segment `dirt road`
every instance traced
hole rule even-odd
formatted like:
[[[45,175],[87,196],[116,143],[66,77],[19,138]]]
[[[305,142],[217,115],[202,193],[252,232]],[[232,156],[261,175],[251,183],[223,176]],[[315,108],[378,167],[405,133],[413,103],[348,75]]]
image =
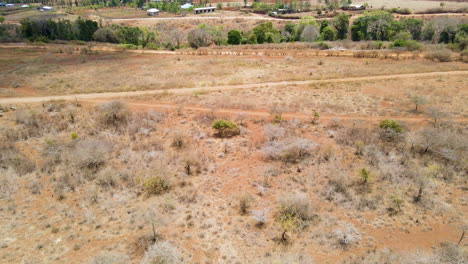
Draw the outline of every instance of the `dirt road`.
[[[361,82],[368,81],[396,79],[422,77],[446,76],[453,75],[468,75],[468,71],[451,71],[447,72],[439,72],[417,73],[375,76],[355,77],[317,80],[293,81],[270,82],[238,85],[229,85],[209,87],[198,87],[171,89],[159,90],[136,91],[124,92],[110,92],[98,93],[78,94],[34,97],[0,98],[0,104],[33,103],[38,103],[53,100],[77,100],[111,98],[115,98],[137,96],[168,93],[185,94],[190,94],[199,91],[209,92],[212,91],[222,91],[248,89],[285,86],[293,86],[291,88],[298,85],[320,84],[327,83]]]

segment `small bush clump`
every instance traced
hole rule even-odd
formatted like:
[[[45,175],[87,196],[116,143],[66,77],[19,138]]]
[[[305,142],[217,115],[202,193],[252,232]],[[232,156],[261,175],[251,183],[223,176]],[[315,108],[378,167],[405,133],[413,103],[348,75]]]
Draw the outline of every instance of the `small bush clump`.
[[[274,160],[280,160],[285,162],[294,163],[299,161],[303,159],[311,154],[314,148],[315,148],[319,145],[307,139],[303,138],[289,138],[282,141],[273,141],[267,142],[266,146],[262,150],[266,158]]]
[[[107,142],[99,140],[93,139],[86,140],[82,140],[77,143],[75,147],[75,154],[72,158],[78,167],[82,168],[91,169],[98,169],[102,165],[103,165],[108,158],[111,151],[111,146]]]
[[[237,125],[230,121],[226,120],[218,119],[220,120],[215,120],[212,125],[213,129],[217,130],[217,131],[216,135],[220,137],[231,137],[240,134],[240,130]]]
[[[145,253],[143,259],[141,263],[144,264],[179,264],[183,263],[183,259],[180,253],[177,248],[167,241],[158,241],[148,249]]]
[[[389,129],[396,133],[400,133],[403,132],[403,129],[400,123],[396,122],[398,121],[390,120],[386,119],[386,120],[381,121],[380,126],[380,128],[385,129]]]
[[[451,52],[448,50],[441,49],[443,50],[439,50],[427,53],[425,56],[426,59],[434,61],[444,62],[448,62],[452,61],[452,60]]]
[[[116,128],[120,125],[127,123],[129,113],[127,107],[124,103],[117,101],[112,101],[110,102],[104,103],[97,106],[97,111],[99,115],[98,120],[106,127],[112,127]]]
[[[158,195],[163,193],[170,189],[171,186],[169,181],[166,177],[160,176],[158,175],[147,179],[143,182],[143,186],[147,195]]]

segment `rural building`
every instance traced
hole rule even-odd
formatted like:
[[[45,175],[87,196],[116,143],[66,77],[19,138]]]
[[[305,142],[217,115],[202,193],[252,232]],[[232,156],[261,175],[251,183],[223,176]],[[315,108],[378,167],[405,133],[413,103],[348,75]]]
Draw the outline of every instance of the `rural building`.
[[[343,6],[342,9],[345,10],[354,11],[361,10],[365,10],[366,8],[365,6],[361,5],[350,5],[346,6]]]
[[[216,8],[217,7],[204,7],[200,8],[194,8],[194,14],[198,14],[205,13],[215,12]]]
[[[155,8],[152,8],[147,10],[147,15],[151,16],[158,15],[160,11],[159,10]]]
[[[52,11],[53,9],[53,7],[47,6],[43,6],[41,9],[41,11],[46,11],[47,12],[48,11]]]
[[[187,3],[179,7],[182,9],[188,9],[194,6],[189,3]]]

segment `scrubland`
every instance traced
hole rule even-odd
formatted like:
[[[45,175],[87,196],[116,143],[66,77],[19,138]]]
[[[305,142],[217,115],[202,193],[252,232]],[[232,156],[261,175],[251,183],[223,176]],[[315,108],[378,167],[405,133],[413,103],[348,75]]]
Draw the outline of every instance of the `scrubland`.
[[[37,105],[2,106],[3,115],[0,119],[0,142],[1,222],[0,261],[6,263],[155,263],[303,263],[462,263],[467,260],[466,241],[461,237],[466,223],[466,169],[467,160],[466,107],[463,103],[466,93],[466,83],[461,75],[434,78],[330,84],[205,93],[201,90],[192,95],[165,94],[161,97],[133,98],[102,103],[50,101]],[[350,73],[355,62],[365,67],[364,60],[350,59],[341,62],[327,57],[321,66],[311,62],[318,69],[324,68],[323,75],[345,63]],[[251,114],[219,111],[224,108],[253,110]],[[150,106],[157,103],[179,106],[163,110]],[[457,63],[438,63],[431,67],[459,67]],[[206,106],[210,111],[190,110],[189,105]],[[405,69],[406,61],[399,61],[394,68]],[[300,112],[301,116],[287,116],[285,112]],[[259,109],[267,115],[255,115]]]

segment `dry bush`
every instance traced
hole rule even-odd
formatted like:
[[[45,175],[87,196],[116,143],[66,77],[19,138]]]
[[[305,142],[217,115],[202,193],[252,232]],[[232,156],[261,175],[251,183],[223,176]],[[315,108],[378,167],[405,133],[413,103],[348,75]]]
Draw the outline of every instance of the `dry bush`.
[[[286,133],[286,129],[278,124],[268,124],[264,126],[264,134],[268,141],[274,141],[280,139],[284,137]]]
[[[176,247],[171,244],[170,242],[166,241],[158,241],[153,245],[146,251],[142,260],[141,264],[179,264],[183,264],[183,259],[181,254]]]
[[[203,29],[194,29],[189,32],[187,36],[187,40],[190,46],[195,49],[208,46],[211,42],[211,38],[209,34]]]
[[[101,253],[91,259],[90,264],[126,264],[131,262],[129,257],[125,254],[117,252],[101,252]]]
[[[130,135],[136,135],[136,134],[140,135],[147,136],[156,129],[155,125],[162,122],[165,117],[164,114],[152,111],[144,112],[145,113],[138,112],[131,114],[128,119],[127,132]]]
[[[11,168],[8,169],[0,168],[0,200],[8,200],[15,194],[18,187],[19,175]]]
[[[37,179],[33,178],[32,179],[28,181],[27,186],[31,194],[37,195],[41,193],[42,185]]]
[[[262,150],[263,154],[267,159],[276,160],[280,160],[285,162],[294,163],[299,161],[312,154],[316,149],[319,145],[307,139],[303,138],[289,138],[282,141],[271,141],[266,143]]]
[[[314,262],[312,258],[310,256],[306,255],[290,253],[289,254],[279,255],[267,256],[255,263],[264,264],[313,264]]]
[[[121,125],[126,125],[128,120],[129,112],[125,104],[119,101],[110,101],[112,102],[103,103],[97,106],[96,110],[98,114],[97,120],[102,124],[105,129],[111,127],[117,130]]]
[[[71,171],[62,168],[62,169],[55,173],[53,180],[55,181],[54,184],[54,192],[58,197],[62,196],[64,192],[73,191],[81,184],[82,180],[82,178],[80,174],[76,172]]]
[[[354,256],[349,258],[342,263],[346,264],[359,264],[363,263],[370,264],[379,264],[383,263],[390,264],[460,264],[465,263],[468,259],[468,252],[462,248],[452,243],[445,242],[440,244],[433,252],[424,252],[422,251],[398,253],[388,249],[384,249],[379,251],[372,251],[363,256]]]
[[[95,170],[104,164],[109,157],[110,153],[112,149],[110,144],[105,141],[94,139],[87,139],[80,141],[76,144],[72,158],[74,163],[80,168],[84,169],[88,169]]]
[[[455,130],[440,128],[425,128],[417,133],[415,142],[413,147],[423,155],[429,154],[435,158],[453,165],[457,168],[462,170],[466,168],[467,161],[468,141],[468,136],[465,134]]]
[[[182,149],[187,146],[188,141],[186,135],[180,131],[175,131],[172,136],[171,143],[171,147],[172,147],[176,149]]]
[[[65,157],[63,156],[65,148],[65,146],[58,144],[56,141],[52,140],[47,140],[42,147],[41,152],[42,161],[40,165],[40,169],[45,172],[51,173],[56,167],[59,164],[63,161]]]
[[[21,175],[32,172],[35,168],[35,164],[30,160],[25,157],[13,144],[4,143],[0,143],[0,169],[13,168],[17,173]]]
[[[358,244],[361,240],[361,236],[357,229],[350,223],[346,223],[346,224],[339,228],[334,231],[334,236],[340,248],[347,249],[350,247],[354,244]]]
[[[278,213],[277,211],[276,217],[279,222],[286,221],[289,219],[294,218],[297,223],[297,228],[302,228],[306,226],[307,222],[314,217],[314,213],[312,208],[310,199],[307,194],[303,193],[296,193],[284,197],[279,200]]]
[[[182,155],[181,156],[179,163],[180,162],[184,169],[185,174],[188,175],[197,175],[201,173],[204,168],[204,164],[205,160],[203,158],[203,154],[199,153],[188,152]]]
[[[266,224],[267,218],[267,214],[268,210],[266,209],[262,209],[264,210],[254,210],[250,212],[251,217],[256,221],[256,226],[260,228],[261,227],[262,227]]]
[[[440,50],[433,51],[426,54],[425,53],[425,58],[432,61],[447,62],[453,61],[452,60],[452,56],[450,50],[442,49],[438,49]]]
[[[378,133],[375,132],[375,130],[367,128],[357,127],[354,126],[351,128],[344,129],[339,132],[336,137],[336,142],[343,145],[354,146],[356,142],[360,141],[361,142],[365,145],[374,144],[378,142]]]
[[[333,177],[329,180],[328,184],[325,188],[323,195],[325,199],[331,202],[342,205],[352,203],[355,195],[352,188],[351,184],[347,177],[343,174],[341,175],[337,175]]]
[[[249,211],[250,208],[253,201],[253,199],[251,195],[246,193],[239,197],[239,211],[241,215],[246,215]]]
[[[96,176],[96,180],[99,185],[103,187],[108,187],[106,188],[115,187],[118,183],[121,176],[121,172],[117,170],[109,167],[107,167],[102,170],[98,172]]]
[[[167,191],[171,188],[171,183],[166,175],[157,175],[152,177],[151,177],[143,181],[143,186],[145,191],[147,195],[159,195]]]

